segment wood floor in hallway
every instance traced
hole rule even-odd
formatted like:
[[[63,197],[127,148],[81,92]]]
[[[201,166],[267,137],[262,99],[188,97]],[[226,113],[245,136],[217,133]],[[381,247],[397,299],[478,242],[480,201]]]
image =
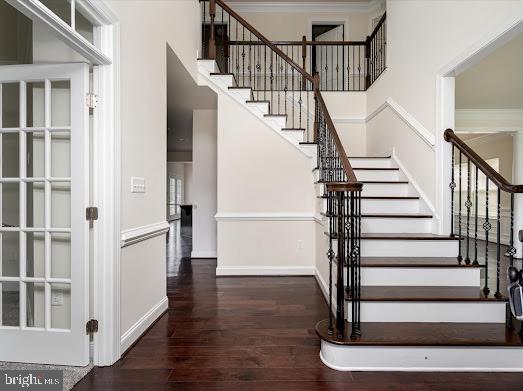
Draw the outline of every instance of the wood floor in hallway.
[[[216,260],[191,260],[188,256],[189,246],[178,244],[180,251],[168,251],[168,282],[169,310],[120,361],[111,367],[96,368],[74,388],[79,391],[90,390],[271,390],[352,390],[521,390],[523,386],[523,374],[507,373],[398,373],[338,372],[324,366],[318,357],[320,342],[313,329],[316,322],[326,317],[327,307],[314,277],[215,277]],[[179,241],[190,240],[190,235],[180,235],[179,227],[173,227]]]

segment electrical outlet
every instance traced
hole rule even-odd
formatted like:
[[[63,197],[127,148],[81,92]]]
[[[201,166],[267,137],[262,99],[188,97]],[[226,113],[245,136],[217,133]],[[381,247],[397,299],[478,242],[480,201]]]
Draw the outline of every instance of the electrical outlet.
[[[64,300],[63,293],[58,291],[54,291],[56,292],[52,292],[51,299],[51,305],[54,306],[61,306],[64,304]]]
[[[304,241],[302,240],[298,240],[297,243],[297,250],[303,250],[304,248]]]

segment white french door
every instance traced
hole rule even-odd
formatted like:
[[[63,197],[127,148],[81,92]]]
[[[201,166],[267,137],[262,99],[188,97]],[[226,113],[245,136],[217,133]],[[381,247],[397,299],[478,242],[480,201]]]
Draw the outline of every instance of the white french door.
[[[0,67],[0,218],[2,225],[0,229],[0,361],[64,364],[81,366],[89,363],[89,337],[85,334],[89,311],[89,225],[85,216],[89,198],[89,114],[85,99],[89,84],[89,69],[87,64],[54,64],[50,65],[17,65]]]

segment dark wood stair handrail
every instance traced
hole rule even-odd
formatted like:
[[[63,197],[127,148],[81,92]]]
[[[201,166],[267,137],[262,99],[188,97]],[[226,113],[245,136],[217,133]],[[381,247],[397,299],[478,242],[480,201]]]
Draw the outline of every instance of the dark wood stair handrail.
[[[444,140],[451,143],[454,145],[472,162],[499,188],[504,191],[512,194],[519,193],[523,193],[523,185],[516,185],[512,184],[496,171],[469,146],[461,139],[456,135],[452,129],[447,129],[444,133]]]
[[[299,65],[295,62],[282,51],[271,42],[250,24],[221,0],[210,0],[211,4],[214,2],[219,5],[232,16],[261,41],[287,62],[290,65],[304,77],[308,80],[313,83],[314,81],[313,76],[308,73]]]

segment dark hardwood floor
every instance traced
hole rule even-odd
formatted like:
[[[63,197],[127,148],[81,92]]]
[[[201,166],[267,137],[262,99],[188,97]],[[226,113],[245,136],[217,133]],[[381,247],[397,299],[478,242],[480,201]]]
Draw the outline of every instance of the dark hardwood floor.
[[[170,309],[122,359],[111,367],[96,368],[76,386],[74,390],[271,390],[402,390],[517,390],[523,388],[523,374],[505,373],[403,373],[338,372],[324,367],[318,356],[320,343],[314,329],[316,322],[326,317],[326,305],[314,277],[275,277],[215,278],[216,260],[190,260],[190,233],[175,224],[169,235],[167,271],[169,276],[167,283]]]

